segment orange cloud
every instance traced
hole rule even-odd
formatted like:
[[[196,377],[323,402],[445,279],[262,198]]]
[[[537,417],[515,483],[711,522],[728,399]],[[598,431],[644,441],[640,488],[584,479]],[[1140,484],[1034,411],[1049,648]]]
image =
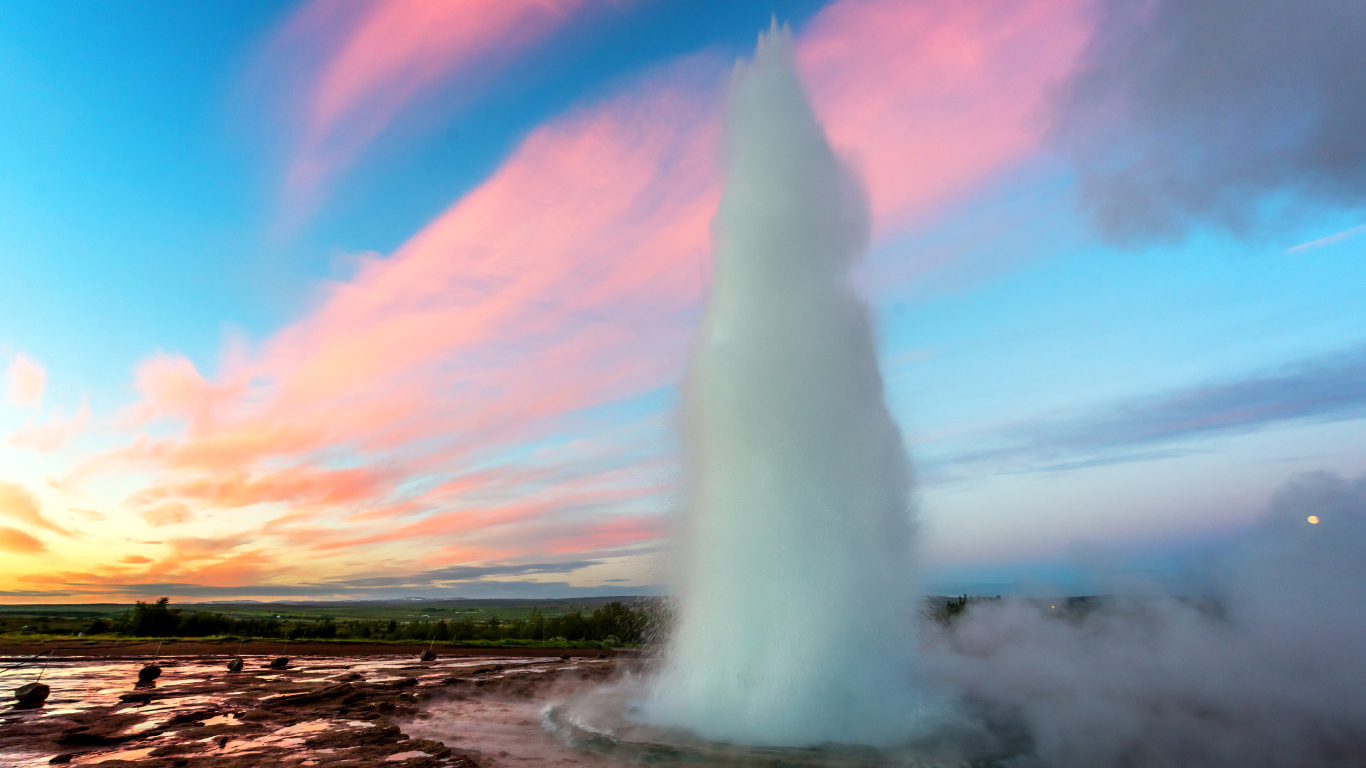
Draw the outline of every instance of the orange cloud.
[[[140,555],[130,555],[120,558],[117,562],[129,564],[144,564],[153,562],[153,559]]]
[[[14,519],[36,528],[40,528],[69,537],[71,532],[53,523],[42,515],[40,502],[27,488],[15,483],[0,481],[0,515]]]
[[[434,95],[442,85],[458,82],[465,98],[486,87],[503,65],[547,38],[585,5],[585,0],[336,0],[311,0],[286,23],[266,53],[270,71],[297,64],[300,57],[315,60],[306,70],[299,91],[289,101],[301,104],[299,138],[288,166],[284,194],[293,216],[305,215],[324,183],[352,163],[419,97]],[[445,103],[453,101],[452,94],[445,93]]]
[[[13,528],[0,526],[0,550],[22,554],[34,553],[47,551],[47,547],[38,539],[22,531]]]
[[[15,356],[8,369],[9,386],[8,395],[13,403],[23,406],[36,406],[40,403],[45,384],[46,376],[45,366],[20,354]]]
[[[192,516],[189,509],[183,504],[176,502],[167,502],[142,511],[138,514],[150,525],[159,526],[183,523],[190,521]]]

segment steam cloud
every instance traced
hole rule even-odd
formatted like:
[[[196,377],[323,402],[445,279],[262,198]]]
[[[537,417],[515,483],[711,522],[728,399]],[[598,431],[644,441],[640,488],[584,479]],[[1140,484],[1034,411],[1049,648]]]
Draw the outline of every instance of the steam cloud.
[[[1298,478],[1279,490],[1258,529],[1223,563],[1214,586],[1219,602],[1118,601],[1079,620],[1058,618],[1028,603],[975,604],[953,627],[931,639],[926,660],[944,685],[1019,714],[1033,744],[1032,751],[1041,764],[1061,768],[1105,768],[1125,766],[1236,766],[1246,768],[1361,765],[1366,756],[1366,544],[1366,475],[1353,481],[1320,472]]]
[[[1196,222],[1208,221],[1240,233],[1255,229],[1258,210],[1273,193],[1288,193],[1297,200],[1356,209],[1366,206],[1366,11],[1360,0],[1152,0],[1101,0],[1099,31],[1059,101],[1056,135],[1073,156],[1081,174],[1082,202],[1106,237],[1123,243],[1177,239]]]

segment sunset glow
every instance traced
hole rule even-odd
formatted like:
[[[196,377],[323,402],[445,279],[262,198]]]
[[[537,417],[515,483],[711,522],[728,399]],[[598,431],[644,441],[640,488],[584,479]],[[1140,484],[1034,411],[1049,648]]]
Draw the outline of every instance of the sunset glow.
[[[0,321],[0,593],[15,600],[88,602],[170,594],[174,599],[651,593],[663,590],[663,547],[680,504],[676,395],[709,286],[725,89],[732,67],[775,13],[794,30],[797,68],[833,146],[868,185],[872,255],[856,268],[855,287],[873,306],[889,403],[910,447],[933,585],[1072,582],[1093,549],[1151,559],[1251,524],[1286,477],[1308,470],[1361,472],[1363,364],[1360,211],[1292,184],[1256,193],[1297,213],[1259,226],[1198,211],[1147,239],[1115,237],[1094,215],[1106,159],[1075,136],[1111,113],[1077,108],[1107,38],[1087,0],[741,3],[707,24],[669,26],[670,0],[307,0],[244,8],[183,8],[154,19],[58,19],[53,10],[11,7],[0,24],[18,83],[0,90],[14,123],[5,134]]]

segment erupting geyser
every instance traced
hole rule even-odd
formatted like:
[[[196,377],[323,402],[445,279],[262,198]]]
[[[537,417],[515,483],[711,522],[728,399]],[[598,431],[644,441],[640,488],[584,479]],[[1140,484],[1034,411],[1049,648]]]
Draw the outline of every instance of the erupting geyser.
[[[927,725],[912,680],[914,592],[908,466],[901,436],[885,405],[869,312],[848,281],[851,263],[868,244],[869,216],[862,184],[833,153],[793,70],[791,33],[776,26],[760,39],[753,63],[738,63],[731,86],[726,127],[724,192],[714,224],[714,284],[683,396],[688,510],[682,534],[678,622],[659,673],[638,715],[655,724],[681,727],[705,739],[737,743],[796,746],[830,742],[881,745],[901,743]]]

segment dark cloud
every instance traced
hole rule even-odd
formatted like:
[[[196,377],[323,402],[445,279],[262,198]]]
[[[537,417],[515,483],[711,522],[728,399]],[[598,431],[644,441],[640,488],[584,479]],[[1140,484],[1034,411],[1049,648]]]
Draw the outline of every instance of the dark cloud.
[[[44,598],[74,596],[82,593],[68,591],[6,590],[0,590],[0,597],[35,597]]]
[[[65,585],[82,588],[81,592],[49,593],[35,593],[35,596],[62,594],[107,594],[112,592],[142,599],[162,596],[223,598],[272,597],[345,599],[354,600],[395,599],[409,597],[434,598],[558,598],[661,594],[663,589],[660,585],[577,587],[564,582],[546,582],[479,580],[417,587],[399,585],[378,587],[358,587],[326,584],[209,586],[190,583],[157,583],[110,585]]]
[[[1006,430],[997,436],[1003,446],[930,461],[939,467],[996,465],[1005,471],[1058,471],[1113,464],[1173,458],[1202,450],[1188,446],[1157,448],[1209,435],[1251,431],[1282,423],[1311,421],[1328,422],[1366,417],[1366,346],[1359,346],[1331,355],[1302,361],[1277,370],[1231,382],[1216,383],[1127,400],[1084,413],[1037,420]]]
[[[513,564],[478,566],[453,566],[430,570],[408,575],[379,576],[332,581],[327,584],[355,588],[372,588],[402,586],[413,587],[435,586],[451,582],[465,582],[492,576],[503,576],[554,573],[567,573],[589,566],[601,564],[600,560],[580,560],[557,563]]]
[[[1207,220],[1240,233],[1257,228],[1257,210],[1272,193],[1287,192],[1303,201],[1352,208],[1366,208],[1366,21],[1366,4],[1356,0],[1152,0],[1100,0],[1098,31],[1078,70],[1060,92],[1054,136],[1076,161],[1081,175],[1082,201],[1104,235],[1118,242],[1178,239],[1194,222]]]
[[[601,560],[576,560],[554,563],[498,564],[479,566],[452,566],[405,575],[373,576],[314,583],[220,586],[178,582],[111,584],[66,583],[64,587],[86,593],[96,594],[113,592],[141,598],[168,595],[183,597],[321,597],[343,599],[380,599],[404,597],[559,597],[604,596],[622,594],[623,587],[574,587],[565,582],[509,581],[488,578],[553,573],[569,573],[584,567],[601,564]],[[626,588],[633,594],[655,594],[660,590],[656,585]]]

